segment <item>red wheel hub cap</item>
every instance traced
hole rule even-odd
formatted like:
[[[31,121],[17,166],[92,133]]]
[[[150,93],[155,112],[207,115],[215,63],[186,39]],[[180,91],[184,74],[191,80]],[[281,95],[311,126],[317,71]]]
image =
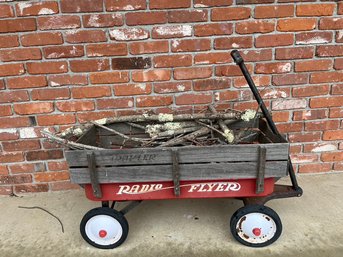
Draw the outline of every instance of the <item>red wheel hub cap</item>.
[[[260,236],[261,234],[261,229],[259,228],[254,228],[252,231],[255,236]]]
[[[106,237],[107,233],[106,230],[100,230],[99,232],[99,236],[102,238]]]

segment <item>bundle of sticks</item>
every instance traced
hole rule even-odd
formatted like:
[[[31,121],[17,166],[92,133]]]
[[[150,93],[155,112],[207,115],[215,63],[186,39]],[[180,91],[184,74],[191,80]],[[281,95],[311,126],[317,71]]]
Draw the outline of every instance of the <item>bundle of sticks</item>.
[[[103,131],[106,131],[108,135],[113,135],[122,138],[121,143],[117,148],[127,148],[128,144],[131,147],[165,147],[190,145],[201,146],[206,146],[216,144],[237,144],[243,141],[247,137],[251,136],[254,132],[248,131],[248,127],[242,130],[235,131],[231,128],[233,124],[241,121],[253,123],[259,115],[255,110],[247,110],[243,112],[233,110],[222,112],[218,112],[214,106],[210,105],[207,112],[194,114],[180,114],[176,115],[170,114],[156,114],[150,115],[146,114],[116,117],[103,119],[89,122],[81,125],[72,127],[57,134],[53,134],[46,130],[41,133],[50,140],[69,147],[73,149],[87,149],[91,150],[104,148],[96,146],[87,145],[75,142],[75,138],[82,136],[87,131],[94,126]],[[115,128],[119,123],[128,125],[131,128],[141,131],[141,133],[132,134],[121,131]]]

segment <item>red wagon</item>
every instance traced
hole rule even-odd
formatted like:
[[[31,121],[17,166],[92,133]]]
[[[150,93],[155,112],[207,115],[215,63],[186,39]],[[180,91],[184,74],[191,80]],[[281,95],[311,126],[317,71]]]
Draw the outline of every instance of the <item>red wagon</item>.
[[[88,243],[99,248],[108,249],[117,247],[124,242],[128,234],[128,223],[124,215],[143,200],[205,198],[235,198],[243,201],[245,205],[233,214],[230,223],[230,228],[234,238],[244,245],[256,247],[266,246],[277,240],[282,230],[281,220],[275,211],[263,205],[268,201],[276,198],[297,197],[302,196],[302,189],[298,186],[293,168],[289,156],[289,144],[286,140],[277,130],[245,66],[242,58],[237,51],[233,51],[231,55],[242,71],[264,115],[252,123],[245,121],[233,123],[229,129],[237,129],[249,126],[259,133],[252,134],[250,139],[254,143],[192,147],[143,148],[129,149],[79,150],[66,150],[66,156],[70,169],[72,182],[84,185],[87,198],[91,200],[103,202],[101,207],[93,209],[86,213],[81,222],[80,227],[81,234]],[[105,146],[117,139],[100,128],[92,127],[76,142],[96,146]],[[126,123],[117,124],[116,129],[122,133],[135,133],[135,128]],[[274,184],[278,179],[289,175],[292,183],[288,186]],[[116,201],[133,201],[126,207],[118,212],[114,207]]]

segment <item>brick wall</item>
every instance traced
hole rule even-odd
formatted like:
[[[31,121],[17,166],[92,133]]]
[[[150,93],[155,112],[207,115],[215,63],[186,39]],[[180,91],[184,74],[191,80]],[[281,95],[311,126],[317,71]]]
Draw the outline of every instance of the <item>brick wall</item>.
[[[61,147],[43,140],[40,133],[42,128],[61,129],[71,125],[105,117],[152,110],[157,112],[176,111],[195,111],[210,103],[237,109],[256,108],[253,98],[240,72],[233,63],[229,54],[232,49],[239,49],[244,56],[256,82],[280,130],[285,133],[292,144],[291,151],[295,167],[298,173],[343,171],[343,57],[343,2],[306,0],[174,0],[170,1],[154,0],[71,0],[32,2],[0,0],[0,194],[57,190],[76,188],[68,182],[69,175]]]

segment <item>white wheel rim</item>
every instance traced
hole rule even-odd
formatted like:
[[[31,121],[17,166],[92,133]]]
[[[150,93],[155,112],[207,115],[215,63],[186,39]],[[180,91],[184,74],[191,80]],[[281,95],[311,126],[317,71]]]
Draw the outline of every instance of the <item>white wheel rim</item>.
[[[114,218],[108,215],[96,215],[88,220],[85,226],[85,232],[88,238],[95,243],[99,245],[110,245],[114,244],[120,240],[123,234],[123,229],[120,223]]]
[[[268,215],[262,213],[258,213],[250,213],[243,216],[239,219],[236,225],[236,230],[239,237],[245,241],[249,243],[258,244],[264,243],[272,239],[277,231],[277,227],[275,221]]]

